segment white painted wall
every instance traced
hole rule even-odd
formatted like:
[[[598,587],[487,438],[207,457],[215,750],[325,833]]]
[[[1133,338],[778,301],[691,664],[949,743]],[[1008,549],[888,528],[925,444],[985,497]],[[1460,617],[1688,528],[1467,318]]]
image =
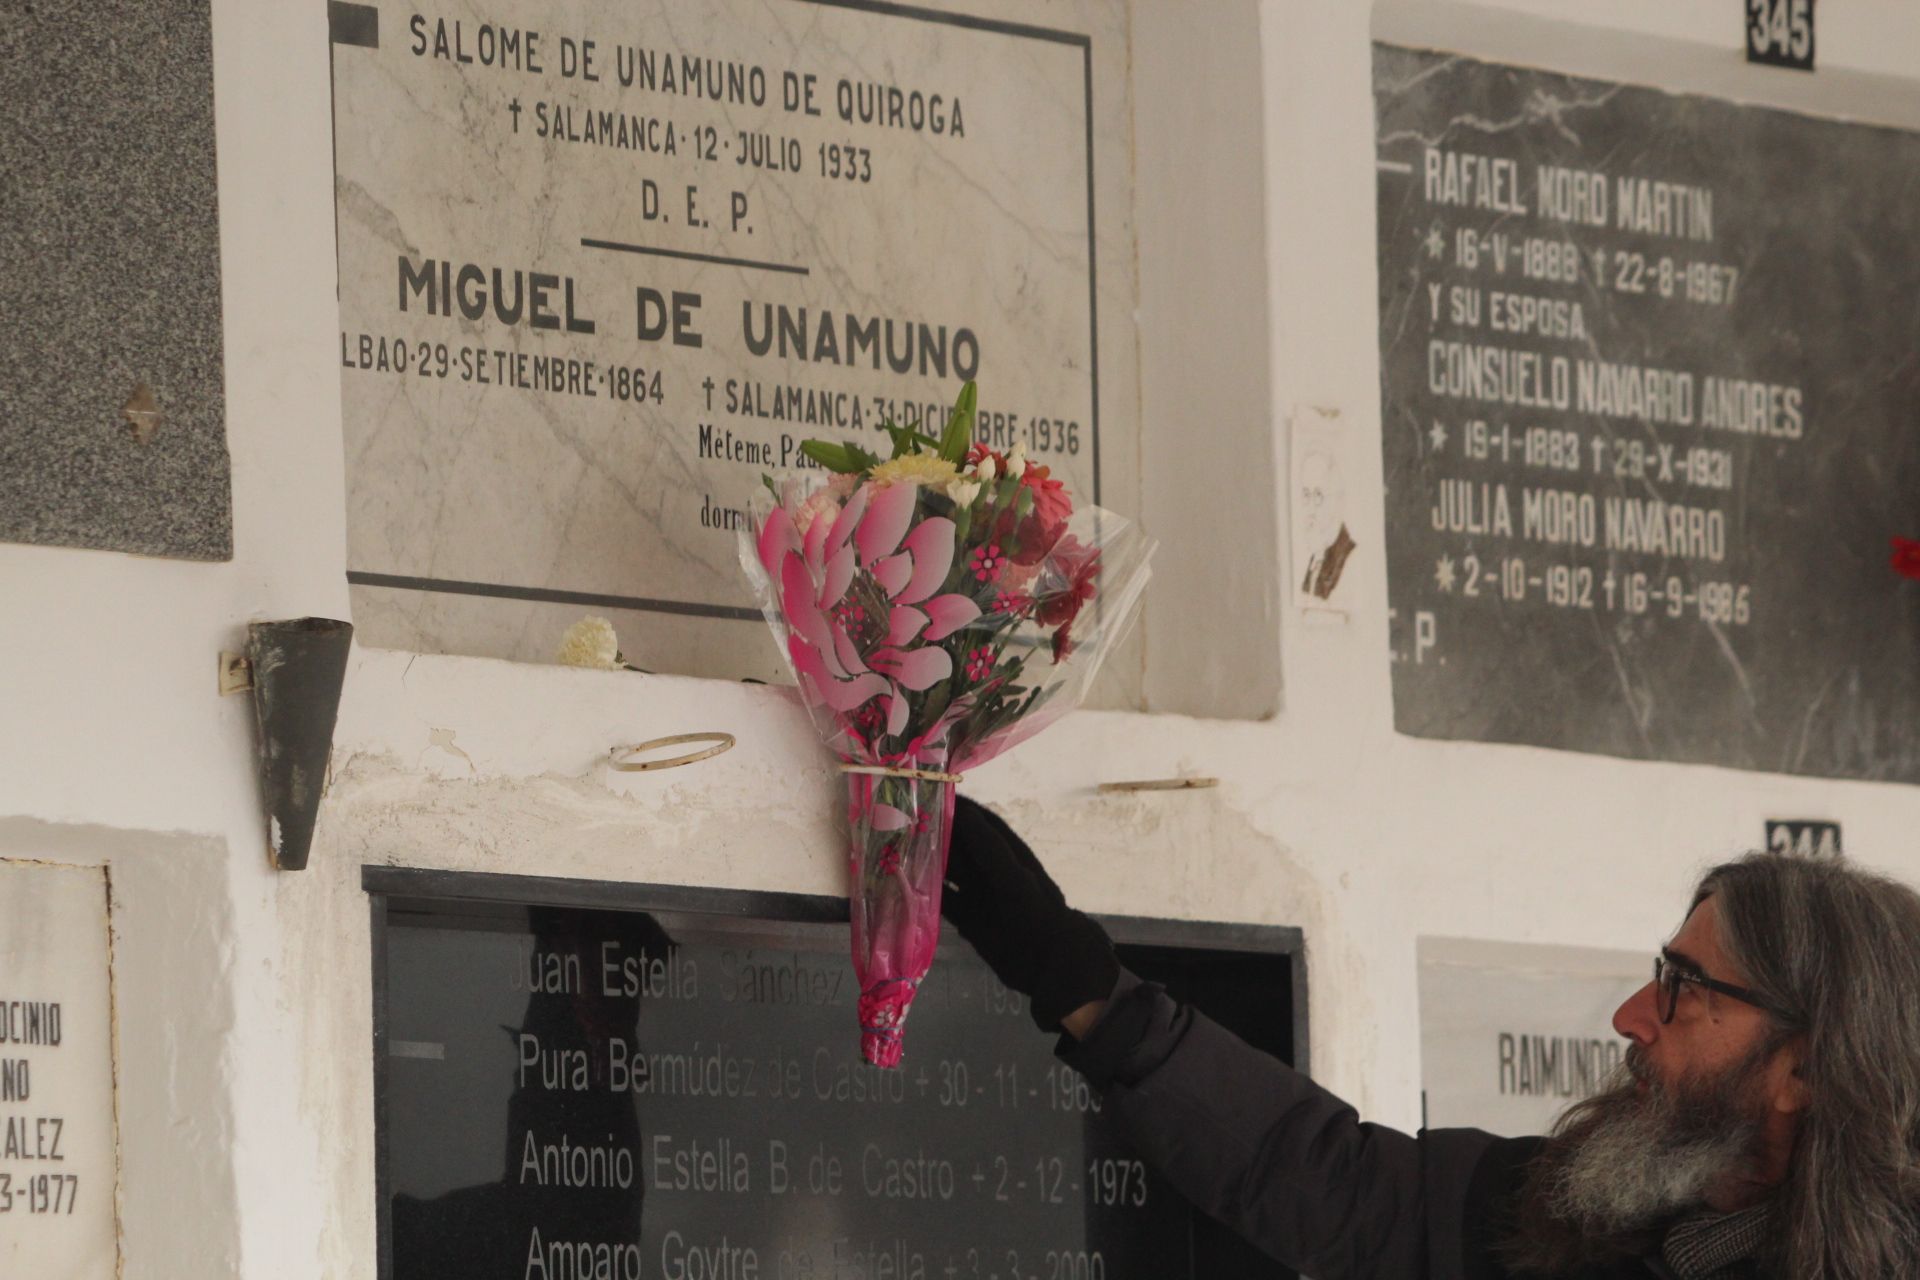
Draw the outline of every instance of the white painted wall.
[[[836,885],[835,787],[797,714],[770,689],[362,651],[350,674],[332,788],[310,871],[270,872],[253,785],[247,705],[214,695],[215,654],[236,645],[247,619],[345,610],[325,7],[307,0],[214,0],[230,437],[235,488],[236,559],[216,567],[0,545],[0,854],[108,864],[115,869],[127,1279],[230,1274],[282,1278],[371,1276],[373,1219],[365,862],[828,892]],[[1418,1119],[1417,937],[1423,934],[1648,949],[1672,926],[1699,865],[1756,841],[1767,815],[1834,816],[1858,857],[1920,881],[1920,791],[1401,738],[1392,733],[1380,524],[1369,11],[1351,0],[1264,0],[1258,11],[1266,97],[1245,163],[1263,169],[1270,358],[1243,374],[1268,388],[1270,411],[1230,425],[1248,457],[1286,458],[1286,424],[1306,406],[1348,428],[1359,590],[1349,622],[1311,626],[1277,613],[1285,708],[1264,723],[1083,713],[969,781],[1034,839],[1076,902],[1096,911],[1293,924],[1307,931],[1315,1073],[1378,1119],[1407,1126]],[[1906,74],[1920,15],[1895,0],[1822,6],[1820,76],[1746,70],[1735,58],[1736,5],[1512,3],[1502,7],[1533,18],[1594,19],[1660,37],[1662,76],[1710,71],[1752,98],[1817,89],[1853,115],[1920,119]],[[1560,64],[1636,46],[1434,4],[1401,5],[1467,49]],[[596,763],[615,742],[706,728],[738,733],[739,750],[685,771],[608,777]],[[1151,326],[1145,377],[1209,348],[1199,324]],[[1181,773],[1218,775],[1215,791],[1106,798],[1097,782]],[[1165,490],[1202,504],[1218,491],[1215,476],[1163,474]],[[1142,252],[1169,234],[1167,201],[1140,201]],[[1247,530],[1282,565],[1284,510],[1274,509]],[[1181,11],[1201,24],[1221,10],[1195,1]],[[167,1195],[184,1187],[194,1211],[169,1210]],[[1163,66],[1156,93],[1183,91]]]

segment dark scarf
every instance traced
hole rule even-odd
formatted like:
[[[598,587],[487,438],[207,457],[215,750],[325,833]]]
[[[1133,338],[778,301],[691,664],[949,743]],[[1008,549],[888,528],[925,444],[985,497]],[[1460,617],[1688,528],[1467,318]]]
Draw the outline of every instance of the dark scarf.
[[[1769,1241],[1772,1224],[1772,1206],[1765,1203],[1727,1214],[1704,1212],[1682,1219],[1669,1229],[1660,1248],[1664,1262],[1682,1280],[1714,1280],[1738,1264],[1760,1258]]]

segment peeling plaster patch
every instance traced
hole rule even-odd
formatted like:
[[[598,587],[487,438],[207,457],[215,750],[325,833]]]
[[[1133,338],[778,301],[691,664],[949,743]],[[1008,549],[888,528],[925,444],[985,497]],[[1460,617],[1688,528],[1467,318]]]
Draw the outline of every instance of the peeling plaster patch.
[[[450,728],[431,728],[429,736],[429,750],[437,748],[457,756],[466,763],[470,772],[477,776],[478,771],[470,755],[456,744],[456,732]]]
[[[1202,792],[1108,794],[1070,804],[1022,800],[995,805],[1032,846],[1074,905],[1097,912],[1302,927],[1310,940],[1321,919],[1321,891],[1280,841],[1258,830],[1222,789]]]
[[[804,784],[804,777],[758,775],[758,791],[694,787],[610,789],[602,776],[572,777],[549,773],[529,777],[461,779],[424,775],[383,754],[363,751],[341,765],[326,834],[333,858],[352,868],[370,864],[747,888],[806,893],[844,893],[844,852],[837,792]]]

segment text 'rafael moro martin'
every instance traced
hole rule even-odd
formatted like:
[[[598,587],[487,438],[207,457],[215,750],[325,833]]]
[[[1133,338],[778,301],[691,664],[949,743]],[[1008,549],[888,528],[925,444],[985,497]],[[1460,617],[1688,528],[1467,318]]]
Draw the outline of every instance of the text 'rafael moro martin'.
[[[1615,175],[1554,165],[1536,165],[1530,194],[1525,185],[1522,169],[1516,160],[1431,147],[1424,154],[1424,196],[1430,203],[1524,216],[1532,214],[1544,220],[1697,241],[1714,239],[1713,191],[1702,186],[1637,175]]]

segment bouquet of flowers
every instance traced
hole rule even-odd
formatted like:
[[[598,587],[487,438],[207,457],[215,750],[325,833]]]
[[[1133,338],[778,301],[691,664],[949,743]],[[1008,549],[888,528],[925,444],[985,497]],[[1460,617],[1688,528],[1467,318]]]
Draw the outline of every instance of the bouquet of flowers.
[[[903,1021],[935,950],[954,796],[958,775],[1030,737],[1081,701],[1104,655],[1128,626],[1147,578],[1151,542],[1129,521],[1091,506],[1077,507],[1061,482],[1026,458],[1021,444],[1004,454],[972,441],[977,390],[968,382],[939,438],[888,424],[892,453],[886,460],[855,446],[809,440],[803,452],[833,475],[823,483],[772,482],[740,553],[816,727],[847,773],[853,957],[861,992],[858,1010],[865,1060],[889,1068],[901,1059]]]

